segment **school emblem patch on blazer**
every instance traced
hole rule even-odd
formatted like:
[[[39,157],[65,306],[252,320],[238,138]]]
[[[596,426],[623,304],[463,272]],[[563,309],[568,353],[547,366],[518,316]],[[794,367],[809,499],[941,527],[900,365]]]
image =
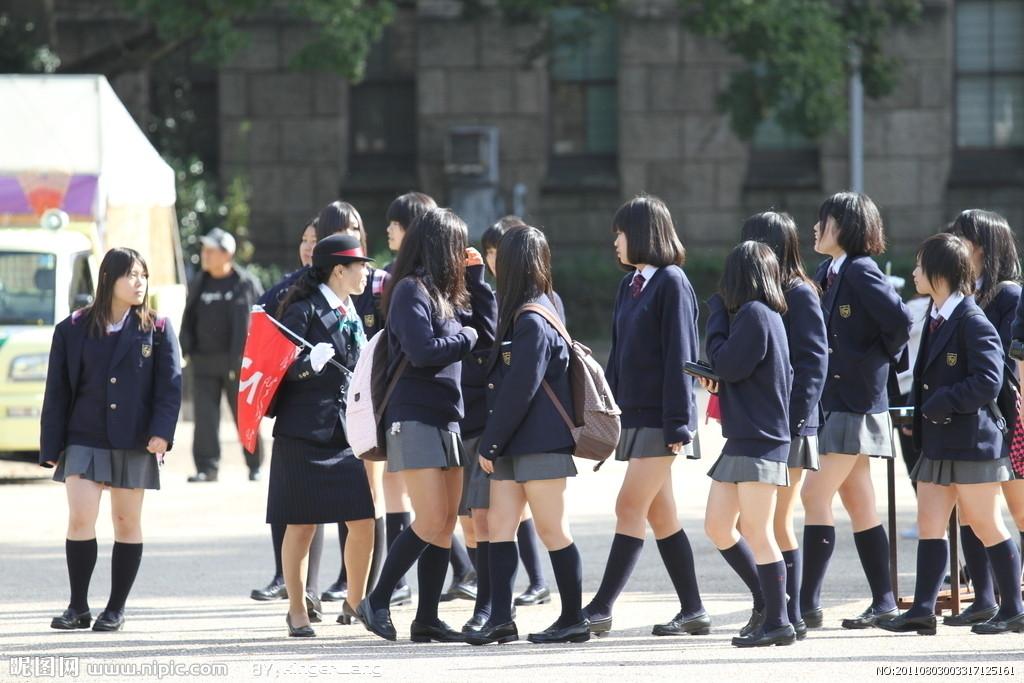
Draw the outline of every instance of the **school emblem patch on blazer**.
[[[375,323],[375,315],[371,313],[372,314],[366,314],[363,319],[363,323],[365,327],[373,327]]]
[[[949,367],[953,367],[957,365],[958,359],[958,354],[954,353],[946,353],[946,362]]]
[[[143,358],[150,358],[152,351],[152,347],[148,344],[142,344],[141,350],[141,354]]]
[[[502,353],[502,360],[506,366],[510,366],[511,362],[511,351],[506,351]]]
[[[842,318],[848,318],[852,315],[852,310],[850,305],[842,305],[839,307],[839,311]]]

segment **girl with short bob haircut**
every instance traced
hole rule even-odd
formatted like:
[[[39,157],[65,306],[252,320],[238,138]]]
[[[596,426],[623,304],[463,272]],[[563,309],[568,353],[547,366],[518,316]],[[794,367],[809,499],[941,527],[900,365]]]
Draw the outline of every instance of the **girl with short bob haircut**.
[[[1004,354],[997,331],[971,297],[974,287],[974,273],[967,244],[952,234],[938,234],[923,242],[913,276],[918,293],[932,297],[932,304],[914,370],[914,440],[922,454],[910,475],[917,483],[919,541],[914,602],[910,610],[878,625],[888,631],[934,634],[936,630],[935,604],[948,564],[947,520],[956,504],[983,545],[999,588],[1001,606],[989,620],[972,626],[972,632],[983,634],[1024,632],[1024,608],[1020,589],[1021,557],[1002,520],[999,505],[1000,483],[1010,480],[1011,469],[1001,430],[992,407],[1003,383]]]
[[[726,260],[719,293],[708,300],[707,354],[719,382],[700,381],[708,390],[719,394],[722,430],[726,440],[722,453],[708,474],[713,479],[707,503],[704,529],[726,560],[749,585],[756,579],[763,599],[762,616],[731,641],[737,647],[789,645],[797,638],[786,610],[786,566],[772,530],[778,487],[787,487],[791,437],[789,406],[792,390],[792,374],[786,330],[782,318],[788,308],[780,283],[779,263],[772,248],[760,242],[746,241],[735,247]],[[755,561],[755,578],[744,575]]]

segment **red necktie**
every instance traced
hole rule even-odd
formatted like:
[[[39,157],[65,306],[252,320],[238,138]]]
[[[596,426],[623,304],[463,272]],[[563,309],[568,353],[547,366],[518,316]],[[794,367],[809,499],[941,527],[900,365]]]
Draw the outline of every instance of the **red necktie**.
[[[827,276],[826,286],[826,290],[831,289],[834,283],[838,276],[837,272],[829,270]]]
[[[941,315],[930,320],[929,331],[931,335],[944,323],[944,319]]]
[[[637,298],[640,296],[645,279],[641,273],[637,273],[632,280],[630,287],[630,291],[632,298]]]

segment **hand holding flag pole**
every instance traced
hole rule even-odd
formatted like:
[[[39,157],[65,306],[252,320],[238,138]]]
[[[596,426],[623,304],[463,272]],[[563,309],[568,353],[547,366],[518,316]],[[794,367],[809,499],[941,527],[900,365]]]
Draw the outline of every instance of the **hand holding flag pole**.
[[[298,335],[282,324],[272,316],[268,314],[267,318],[277,326],[283,332],[301,345],[311,350],[315,345]],[[327,362],[350,376],[352,374],[349,369],[337,361],[332,358]],[[252,306],[251,313],[265,313],[265,309],[261,306],[257,304]]]

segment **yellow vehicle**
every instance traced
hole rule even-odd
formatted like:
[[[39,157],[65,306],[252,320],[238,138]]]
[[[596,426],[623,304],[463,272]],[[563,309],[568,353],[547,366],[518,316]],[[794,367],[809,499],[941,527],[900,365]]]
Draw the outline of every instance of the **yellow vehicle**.
[[[36,460],[39,444],[39,422],[53,328],[71,312],[92,302],[99,261],[110,246],[129,246],[141,252],[149,265],[151,304],[179,326],[185,298],[185,277],[174,207],[174,173],[153,148],[102,76],[2,76],[0,82],[0,130],[8,131],[0,151],[0,459]]]

